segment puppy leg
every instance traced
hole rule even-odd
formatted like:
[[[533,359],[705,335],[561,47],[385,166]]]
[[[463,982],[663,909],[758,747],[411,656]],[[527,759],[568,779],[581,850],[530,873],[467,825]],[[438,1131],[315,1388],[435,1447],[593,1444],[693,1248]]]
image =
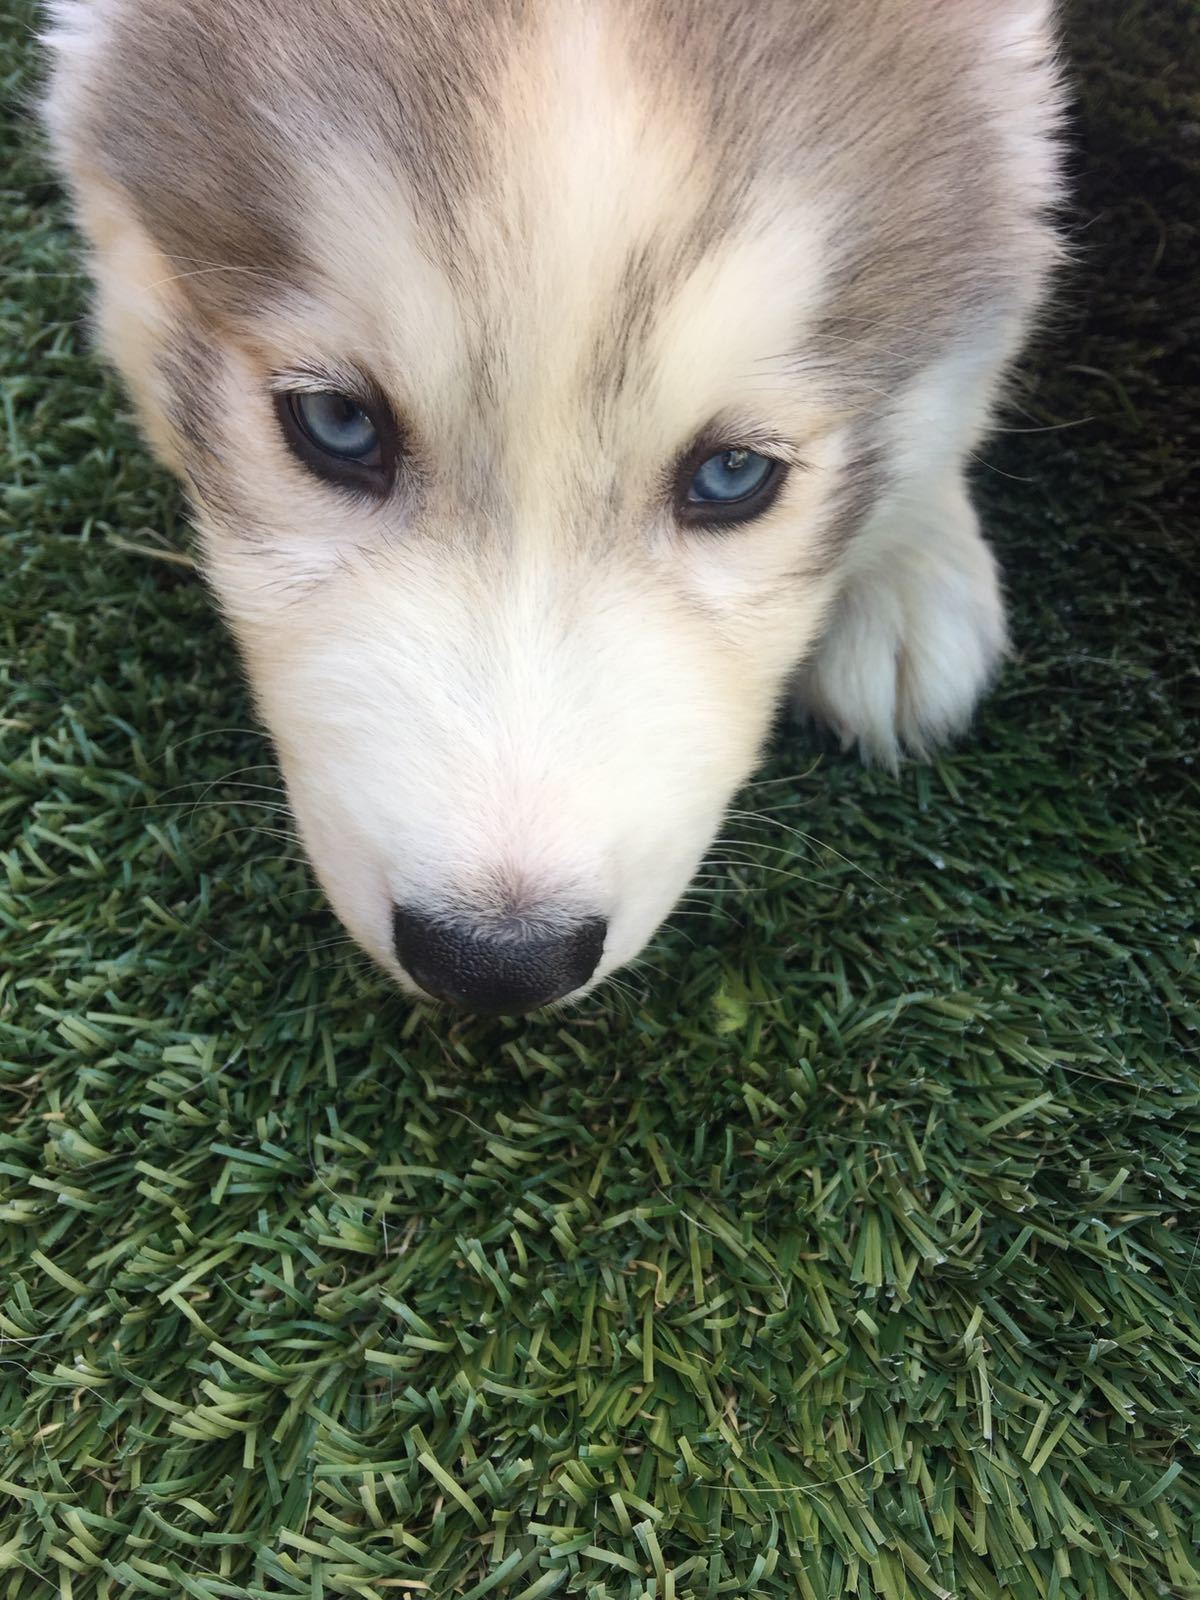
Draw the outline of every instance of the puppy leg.
[[[983,537],[960,470],[954,469],[920,497],[908,494],[876,515],[857,537],[839,599],[823,638],[796,677],[795,692],[798,708],[829,724],[848,748],[856,743],[864,759],[894,768],[904,751],[920,756],[964,727],[1004,655],[1007,645],[1003,604],[995,561]]]

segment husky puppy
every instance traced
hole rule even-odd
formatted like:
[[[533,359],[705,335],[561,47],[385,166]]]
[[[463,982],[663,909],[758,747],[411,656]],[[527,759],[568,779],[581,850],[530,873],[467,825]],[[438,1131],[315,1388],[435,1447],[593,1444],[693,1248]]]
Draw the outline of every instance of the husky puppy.
[[[686,886],[789,691],[868,758],[890,765],[961,730],[1006,649],[1002,594],[963,477],[1055,258],[1057,84],[1049,0],[59,0],[50,6],[47,124],[90,248],[100,343],[127,380],[151,443],[191,494],[205,574],[237,639],[313,867],[349,931],[404,987],[481,1011],[517,1012],[580,994],[638,954]]]

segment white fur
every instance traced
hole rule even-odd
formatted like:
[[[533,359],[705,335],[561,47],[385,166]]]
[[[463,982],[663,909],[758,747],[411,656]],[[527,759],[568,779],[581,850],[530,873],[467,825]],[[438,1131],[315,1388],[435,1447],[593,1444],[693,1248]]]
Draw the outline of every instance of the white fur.
[[[695,108],[667,85],[654,97],[605,10],[546,0],[544,25],[506,67],[495,113],[505,203],[457,219],[490,272],[472,301],[417,228],[413,191],[335,130],[297,141],[285,174],[325,287],[315,293],[283,281],[251,329],[231,323],[219,333],[222,448],[242,521],[196,489],[206,572],[239,641],[309,855],[339,915],[364,948],[408,986],[391,944],[394,903],[471,916],[524,906],[609,920],[599,980],[636,956],[682,892],[756,758],[790,674],[802,704],[885,764],[961,730],[1003,655],[1006,635],[997,571],[965,491],[964,470],[989,423],[999,376],[1022,336],[1053,249],[1046,229],[1030,220],[1006,300],[965,321],[958,341],[886,401],[886,493],[842,556],[826,559],[854,423],[821,367],[791,357],[837,302],[840,239],[852,225],[844,194],[806,189],[804,173],[757,175],[736,234],[708,247],[670,292],[637,351],[638,379],[598,422],[579,391],[587,352],[634,245],[664,227],[685,234],[697,198],[704,133]],[[187,288],[79,133],[104,47],[105,21],[139,0],[58,0],[51,40],[59,59],[47,117],[92,246],[102,342],[126,375],[156,447],[185,473],[160,359],[170,331],[189,322]],[[422,489],[408,500],[354,506],[292,458],[278,430],[269,391],[299,361],[335,374],[351,362],[372,372],[420,442]],[[1006,0],[983,22],[979,0],[954,0],[982,39],[978,114],[997,120],[1014,190],[1047,199],[1054,185],[1045,7]],[[663,500],[664,471],[714,415],[796,463],[779,503],[756,524],[700,538],[675,526]],[[505,355],[482,414],[470,367],[482,324]],[[1023,76],[988,71],[993,57],[1031,58]],[[292,114],[309,136],[319,114],[298,94]],[[536,251],[511,224],[537,218]]]
[[[1006,653],[1007,637],[998,572],[967,491],[963,472],[989,422],[998,374],[1017,339],[1018,323],[974,335],[918,377],[894,414],[888,459],[896,484],[856,538],[843,568],[837,608],[825,635],[793,680],[796,704],[833,727],[847,747],[857,744],[864,757],[894,768],[904,750],[919,756],[963,730]]]
[[[795,689],[799,705],[833,726],[847,746],[857,743],[864,755],[894,768],[903,748],[919,756],[964,729],[981,694],[997,670],[1007,645],[1004,613],[995,562],[979,531],[978,521],[958,473],[947,473],[941,481],[927,477],[920,500],[907,503],[894,496],[863,531],[860,557],[845,582],[832,625],[810,661],[798,672]]]

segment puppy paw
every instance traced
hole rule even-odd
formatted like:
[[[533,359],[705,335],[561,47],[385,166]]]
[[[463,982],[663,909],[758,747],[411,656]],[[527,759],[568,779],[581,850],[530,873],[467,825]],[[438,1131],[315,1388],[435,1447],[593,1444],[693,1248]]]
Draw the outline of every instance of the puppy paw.
[[[796,709],[827,724],[848,748],[857,745],[864,760],[894,769],[904,752],[920,757],[964,728],[1007,651],[1007,637],[997,569],[964,493],[955,493],[931,518],[931,527],[867,553],[847,581],[825,636],[795,678]]]

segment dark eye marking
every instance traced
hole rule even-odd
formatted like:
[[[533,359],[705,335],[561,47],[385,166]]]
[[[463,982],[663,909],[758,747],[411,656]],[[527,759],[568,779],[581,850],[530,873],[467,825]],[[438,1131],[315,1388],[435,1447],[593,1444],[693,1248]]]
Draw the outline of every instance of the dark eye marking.
[[[381,496],[388,492],[394,481],[400,446],[397,425],[389,407],[380,395],[360,396],[333,389],[279,389],[274,394],[275,409],[285,440],[293,453],[312,473],[336,485]]]

